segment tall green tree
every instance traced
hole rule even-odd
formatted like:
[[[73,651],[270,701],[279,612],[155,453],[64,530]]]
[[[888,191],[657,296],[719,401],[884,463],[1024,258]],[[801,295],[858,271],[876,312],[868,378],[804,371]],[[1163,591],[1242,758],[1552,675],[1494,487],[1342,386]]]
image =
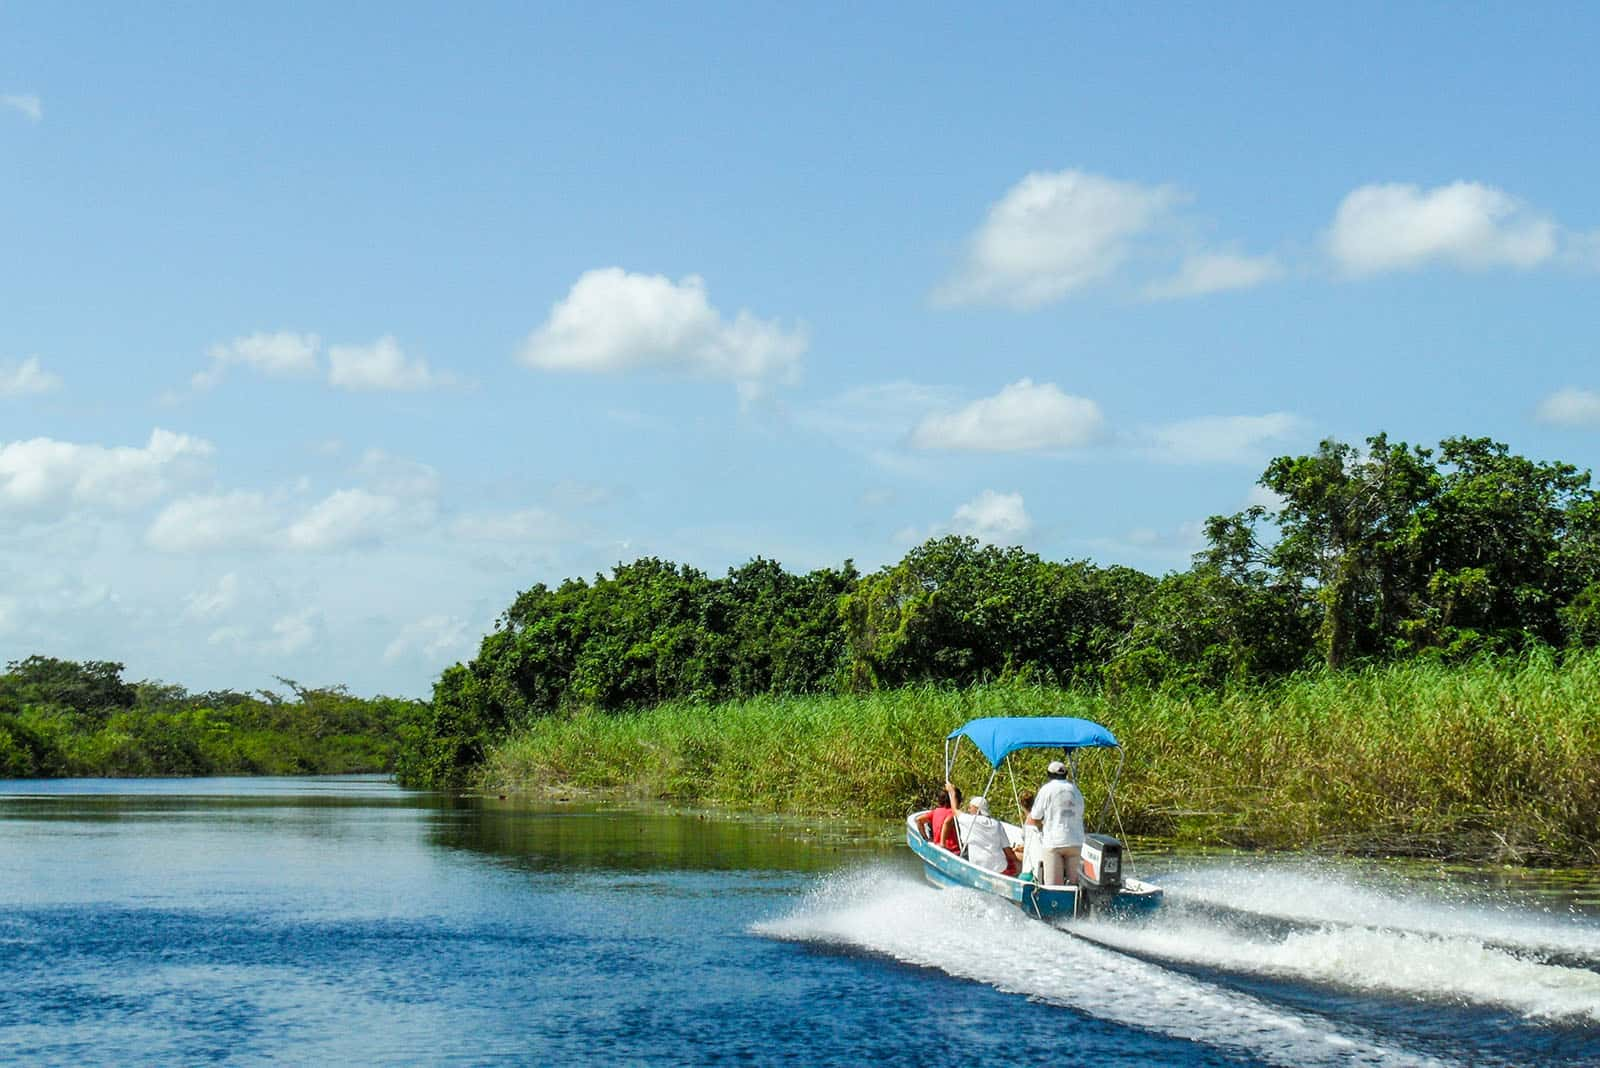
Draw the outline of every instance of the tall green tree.
[[[901,562],[860,580],[855,590],[841,600],[840,613],[850,650],[853,686],[863,688],[929,681],[963,685],[1023,672],[1063,683],[1096,678],[1127,629],[1135,603],[1154,581],[1127,568],[1100,569],[1084,562],[1052,563],[1024,550],[982,544],[972,537],[951,536],[932,539],[911,550]]]
[[[717,585],[708,606],[707,629],[721,639],[715,654],[719,667],[719,690],[732,698],[768,693],[804,693],[833,689],[844,661],[846,644],[837,616],[838,599],[855,588],[860,576],[849,560],[839,569],[823,568],[803,575],[791,574],[775,561],[759,558],[732,570]]]
[[[1259,481],[1282,501],[1275,518],[1281,536],[1271,552],[1271,562],[1289,583],[1305,584],[1321,610],[1317,641],[1327,667],[1340,668],[1353,657],[1381,653],[1386,639],[1412,611],[1417,513],[1438,491],[1439,477],[1428,450],[1391,442],[1381,433],[1369,438],[1364,451],[1331,439],[1321,442],[1315,454],[1273,459]]]
[[[49,706],[103,719],[114,711],[133,707],[137,699],[137,687],[122,680],[123,663],[107,661],[76,662],[33,654],[22,660],[8,663],[5,675],[0,676],[0,702],[16,705]]]
[[[1536,462],[1510,452],[1507,446],[1487,439],[1457,437],[1440,443],[1437,489],[1419,510],[1414,530],[1415,589],[1412,616],[1402,625],[1403,648],[1469,651],[1518,649],[1531,644],[1560,645],[1563,638],[1560,610],[1598,577],[1594,546],[1595,497],[1588,474],[1567,463]]]
[[[1578,595],[1600,577],[1600,508],[1588,474],[1568,464],[1537,462],[1512,453],[1506,445],[1484,438],[1448,438],[1433,450],[1392,443],[1378,433],[1361,450],[1333,440],[1323,441],[1314,454],[1273,459],[1260,480],[1281,502],[1274,515],[1263,511],[1215,520],[1237,532],[1269,517],[1279,532],[1265,559],[1277,587],[1300,590],[1317,612],[1317,647],[1326,666],[1337,669],[1357,657],[1387,658],[1417,653],[1457,655],[1561,643],[1573,630]],[[1218,540],[1209,559],[1214,566],[1228,554]]]
[[[1108,670],[1107,681],[1116,686],[1171,687],[1209,689],[1232,683],[1267,679],[1304,667],[1313,645],[1317,617],[1301,584],[1273,567],[1273,553],[1260,542],[1257,529],[1266,521],[1267,510],[1257,505],[1233,516],[1211,516],[1205,527],[1207,547],[1196,555],[1190,571],[1166,575],[1139,600],[1126,638]]]

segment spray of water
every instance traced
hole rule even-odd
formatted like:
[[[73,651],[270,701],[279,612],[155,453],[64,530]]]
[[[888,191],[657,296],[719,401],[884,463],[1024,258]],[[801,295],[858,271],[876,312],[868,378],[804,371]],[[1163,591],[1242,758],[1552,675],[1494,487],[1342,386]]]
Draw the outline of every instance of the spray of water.
[[[766,937],[839,945],[864,950],[1072,1008],[1114,1023],[1246,1053],[1266,1063],[1289,1065],[1422,1065],[1448,1063],[1389,1045],[1358,1029],[1341,1027],[1107,948],[1027,918],[1011,905],[975,892],[934,890],[896,870],[868,868],[843,872],[823,881],[790,915],[756,925],[755,932]]]
[[[1600,927],[1578,915],[1531,912],[1508,903],[1473,899],[1460,890],[1433,889],[1311,865],[1296,867],[1213,866],[1172,873],[1164,878],[1170,907],[1154,922],[1139,926],[1104,924],[1080,925],[1077,933],[1104,945],[1150,958],[1377,994],[1507,1009],[1528,1018],[1584,1025],[1600,1021],[1600,972],[1582,964],[1600,962]]]
[[[1367,878],[1348,866],[1307,862],[1294,865],[1253,866],[1248,864],[1206,865],[1169,872],[1161,878],[1169,902],[1243,910],[1262,916],[1312,924],[1368,926],[1481,941],[1532,954],[1553,954],[1600,963],[1600,922],[1571,912],[1533,911],[1525,905],[1459,886],[1423,886],[1413,880],[1399,881],[1375,868]]]

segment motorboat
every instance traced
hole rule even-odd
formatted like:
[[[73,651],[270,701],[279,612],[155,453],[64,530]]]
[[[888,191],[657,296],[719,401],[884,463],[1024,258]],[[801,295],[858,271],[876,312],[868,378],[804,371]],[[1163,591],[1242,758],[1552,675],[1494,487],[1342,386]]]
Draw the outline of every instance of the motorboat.
[[[1164,895],[1160,887],[1130,875],[1129,857],[1120,838],[1106,833],[1086,834],[1076,883],[1069,885],[1041,885],[1038,872],[1018,872],[1015,876],[988,870],[966,859],[966,842],[957,853],[925,836],[927,809],[908,814],[906,825],[907,843],[922,861],[925,877],[936,886],[966,888],[994,894],[1018,905],[1025,913],[1046,921],[1064,921],[1091,915],[1147,912],[1159,906]],[[1014,798],[1021,797],[1011,755],[1026,750],[1060,750],[1074,782],[1079,781],[1080,758],[1095,751],[1116,752],[1117,758],[1100,810],[1099,825],[1116,814],[1115,790],[1126,754],[1110,730],[1102,725],[1076,717],[1023,716],[973,719],[950,733],[945,740],[945,778],[950,782],[964,745],[975,747],[990,769],[982,794],[991,798],[995,784],[1005,772]],[[1024,842],[1024,827],[1000,819],[1009,843],[1021,854]]]

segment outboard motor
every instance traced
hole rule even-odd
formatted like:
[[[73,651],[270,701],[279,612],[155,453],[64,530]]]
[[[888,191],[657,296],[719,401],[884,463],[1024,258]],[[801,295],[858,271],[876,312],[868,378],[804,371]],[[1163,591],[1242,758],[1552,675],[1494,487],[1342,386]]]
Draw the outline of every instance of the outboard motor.
[[[1122,888],[1122,843],[1114,837],[1101,834],[1087,834],[1082,847],[1078,879],[1080,907],[1087,911],[1092,911],[1111,900]]]

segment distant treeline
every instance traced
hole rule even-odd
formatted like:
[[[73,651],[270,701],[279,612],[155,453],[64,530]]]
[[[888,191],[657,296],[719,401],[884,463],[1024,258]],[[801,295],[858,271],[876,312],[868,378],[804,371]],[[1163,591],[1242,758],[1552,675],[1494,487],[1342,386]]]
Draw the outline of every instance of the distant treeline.
[[[341,688],[307,688],[285,678],[286,695],[271,691],[190,693],[180,686],[154,682],[125,682],[122,663],[100,661],[78,662],[35,656],[9,663],[0,680],[0,777],[127,776],[238,774],[320,774],[392,771],[404,741],[415,747],[428,719],[426,702],[380,697],[363,700]]]
[[[1325,440],[1313,454],[1274,459],[1258,482],[1276,503],[1209,519],[1191,569],[1157,578],[1130,568],[1046,560],[1018,548],[998,548],[955,536],[930,540],[893,565],[863,576],[850,563],[797,576],[760,557],[719,577],[652,557],[617,567],[611,575],[532,587],[516,597],[469,663],[448,668],[436,683],[429,721],[400,759],[400,778],[414,785],[447,785],[462,781],[512,729],[559,711],[644,709],[667,701],[719,702],[768,695],[865,692],[914,684],[960,687],[994,681],[1016,681],[1114,694],[1136,691],[1199,693],[1252,686],[1311,669],[1338,669],[1422,658],[1448,664],[1478,657],[1600,644],[1600,502],[1587,473],[1569,464],[1533,462],[1486,438],[1450,438],[1433,450],[1391,442],[1381,433],[1359,447]]]

